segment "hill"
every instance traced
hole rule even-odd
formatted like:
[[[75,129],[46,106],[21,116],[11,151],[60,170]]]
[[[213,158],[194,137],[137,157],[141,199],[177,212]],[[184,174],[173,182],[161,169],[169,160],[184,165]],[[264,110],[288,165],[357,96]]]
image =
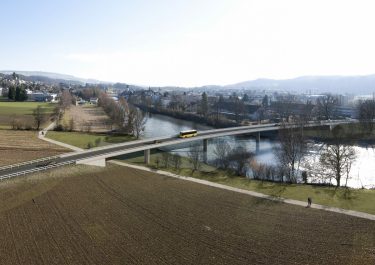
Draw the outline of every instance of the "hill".
[[[14,72],[25,77],[22,79],[29,81],[36,81],[49,83],[53,82],[54,83],[64,82],[63,83],[69,82],[67,83],[83,84],[87,83],[98,84],[109,83],[111,82],[98,81],[100,80],[92,79],[88,79],[72,76],[74,75],[69,75],[49,72],[37,71],[28,71],[6,70],[1,70],[0,73],[8,75],[12,74]]]
[[[226,88],[231,88],[260,89],[283,90],[301,92],[324,93],[322,92],[339,93],[368,94],[375,92],[375,75],[367,75],[365,76],[307,76],[290,79],[281,80],[269,79],[260,79],[248,81],[226,86]]]

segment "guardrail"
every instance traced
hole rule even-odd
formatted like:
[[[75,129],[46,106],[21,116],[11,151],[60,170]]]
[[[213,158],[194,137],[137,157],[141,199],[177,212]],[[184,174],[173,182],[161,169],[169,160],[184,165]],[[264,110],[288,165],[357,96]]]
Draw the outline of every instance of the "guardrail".
[[[15,164],[8,165],[0,167],[0,171],[8,169],[12,169],[13,168],[18,167],[35,163],[40,162],[42,162],[55,159],[60,158],[60,155],[55,155],[57,156],[46,157],[38,159],[22,162]]]
[[[23,171],[14,173],[11,173],[6,175],[0,176],[0,180],[8,179],[14,177],[27,174],[45,170],[53,168],[71,164],[75,163],[75,160],[69,160],[71,161],[67,161],[42,167],[39,167]]]

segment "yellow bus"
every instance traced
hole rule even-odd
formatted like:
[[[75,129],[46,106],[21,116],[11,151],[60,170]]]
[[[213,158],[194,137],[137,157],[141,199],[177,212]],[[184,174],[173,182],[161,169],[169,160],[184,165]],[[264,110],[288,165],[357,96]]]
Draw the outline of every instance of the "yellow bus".
[[[197,135],[197,130],[188,130],[184,131],[181,131],[179,135],[180,138],[186,138],[193,137]]]

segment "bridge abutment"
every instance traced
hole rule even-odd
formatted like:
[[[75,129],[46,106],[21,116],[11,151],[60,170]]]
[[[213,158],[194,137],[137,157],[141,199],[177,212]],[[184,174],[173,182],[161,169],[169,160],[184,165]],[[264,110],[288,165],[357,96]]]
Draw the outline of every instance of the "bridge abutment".
[[[82,164],[86,165],[102,167],[106,167],[106,159],[104,158],[100,158],[102,159],[91,159],[87,160],[77,161],[76,164]]]

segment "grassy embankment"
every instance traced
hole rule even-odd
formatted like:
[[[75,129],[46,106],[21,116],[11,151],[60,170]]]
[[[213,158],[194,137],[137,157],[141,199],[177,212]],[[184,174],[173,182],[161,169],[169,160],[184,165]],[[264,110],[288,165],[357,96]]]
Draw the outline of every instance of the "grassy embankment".
[[[375,214],[375,190],[355,189],[350,189],[309,185],[299,184],[286,184],[255,180],[251,180],[241,177],[236,176],[231,172],[221,170],[209,165],[203,164],[200,170],[192,173],[191,166],[187,158],[182,158],[181,170],[176,170],[171,166],[166,168],[159,165],[159,169],[175,173],[184,176],[193,177],[242,189],[254,191],[278,197],[307,201],[307,197],[311,197],[314,203],[329,206]],[[138,165],[144,165],[142,153],[124,159],[125,162]],[[156,158],[162,159],[160,154],[155,152],[151,154],[151,162],[149,167],[156,168]]]
[[[56,105],[52,103],[36,102],[18,102],[4,101],[0,101],[0,129],[10,129],[12,120],[15,118],[20,121],[20,123],[30,126],[34,126],[34,120],[32,116],[33,112],[38,106],[42,107],[45,115],[48,116],[52,113]]]
[[[91,147],[104,146],[109,144],[120,143],[130,141],[135,139],[135,137],[127,135],[109,135],[102,133],[94,133],[72,132],[63,132],[49,131],[46,137],[51,139],[72,145],[81,148],[88,148],[89,144]]]

